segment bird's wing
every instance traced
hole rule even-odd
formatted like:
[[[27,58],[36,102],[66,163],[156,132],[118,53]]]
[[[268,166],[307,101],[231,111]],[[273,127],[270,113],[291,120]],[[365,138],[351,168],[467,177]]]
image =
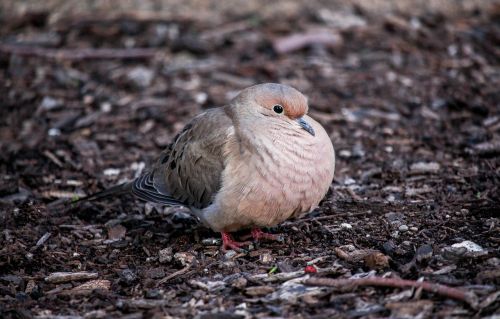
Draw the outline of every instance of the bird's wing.
[[[224,167],[224,160],[223,151],[228,139],[228,133],[233,124],[222,108],[215,108],[207,111],[194,118],[174,139],[167,149],[162,152],[158,161],[152,170],[135,180],[133,186],[133,193],[138,197],[145,200],[164,204],[193,206],[199,208],[208,206],[217,192],[220,188],[222,171]]]

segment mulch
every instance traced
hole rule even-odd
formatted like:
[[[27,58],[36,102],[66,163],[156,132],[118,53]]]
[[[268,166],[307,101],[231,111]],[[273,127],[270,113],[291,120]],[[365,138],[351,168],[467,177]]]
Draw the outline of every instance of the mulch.
[[[217,24],[188,17],[170,18],[135,16],[74,16],[53,22],[49,11],[1,21],[0,36],[0,316],[4,318],[156,318],[164,317],[233,318],[267,317],[356,318],[494,317],[499,312],[500,110],[500,38],[499,9],[475,10],[458,15],[429,12],[412,16],[401,13],[377,17],[357,8],[334,16],[322,7],[299,15],[267,16],[228,16]],[[240,89],[260,82],[280,82],[294,86],[309,97],[310,115],[325,125],[338,155],[335,180],[320,207],[300,220],[290,220],[269,231],[284,235],[284,242],[256,242],[248,253],[221,252],[219,235],[205,228],[182,208],[169,208],[143,203],[126,196],[79,204],[53,205],[84,196],[140,175],[189,119],[205,109],[226,104]]]

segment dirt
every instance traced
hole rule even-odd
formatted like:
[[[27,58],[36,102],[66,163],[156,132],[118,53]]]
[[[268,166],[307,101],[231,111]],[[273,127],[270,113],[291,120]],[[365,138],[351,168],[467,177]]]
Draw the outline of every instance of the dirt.
[[[6,318],[163,318],[174,317],[227,318],[273,317],[356,318],[494,317],[499,315],[500,107],[500,6],[478,7],[451,13],[441,11],[373,13],[360,6],[346,6],[338,11],[317,5],[281,14],[261,14],[260,10],[238,15],[237,10],[212,20],[183,15],[139,14],[113,15],[106,11],[92,16],[76,13],[60,16],[42,9],[0,18],[0,316]],[[330,190],[318,209],[301,219],[288,221],[268,231],[284,235],[284,242],[257,242],[248,253],[220,251],[219,235],[202,226],[182,208],[166,208],[143,203],[126,196],[78,204],[64,203],[131,179],[147,167],[191,117],[208,108],[225,104],[242,88],[260,82],[280,82],[294,86],[309,97],[310,115],[322,123],[330,135],[337,153],[336,175]],[[419,289],[364,286],[330,287],[304,284],[307,277],[356,278],[373,276],[417,280],[454,287],[474,296],[474,303]],[[306,41],[296,49],[277,53],[277,43],[292,35],[306,35]],[[81,277],[59,278],[57,272],[84,272]],[[324,41],[311,40],[310,34],[327,34]],[[137,56],[116,56],[142,47]]]

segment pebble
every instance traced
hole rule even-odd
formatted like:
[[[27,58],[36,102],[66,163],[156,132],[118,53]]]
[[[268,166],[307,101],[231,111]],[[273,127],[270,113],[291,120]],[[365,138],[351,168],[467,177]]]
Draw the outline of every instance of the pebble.
[[[383,244],[383,248],[386,253],[389,254],[393,254],[397,247],[395,243],[391,240],[389,240]]]
[[[163,268],[161,267],[157,267],[159,268],[152,268],[145,271],[147,277],[151,278],[152,279],[159,279],[165,277],[165,272]]]
[[[352,185],[356,184],[356,181],[353,179],[349,177],[344,180],[344,185]]]
[[[389,212],[384,215],[387,220],[392,223],[393,222],[397,222],[405,219],[405,218],[404,214],[396,212]]]
[[[108,168],[103,171],[103,174],[106,176],[115,176],[120,174],[120,169],[114,168]]]
[[[161,291],[158,289],[149,289],[151,290],[147,290],[145,294],[145,297],[149,299],[160,299],[161,297]]]
[[[490,258],[487,261],[488,264],[494,267],[499,267],[500,265],[500,258],[494,257]]]
[[[195,258],[191,253],[185,252],[179,252],[174,254],[174,259],[179,262],[180,262],[182,266],[187,266],[187,265],[192,263]]]
[[[208,98],[208,94],[204,92],[200,92],[195,95],[195,100],[197,104],[201,104],[201,105],[205,103],[206,102]]]
[[[150,69],[140,66],[138,66],[129,71],[127,75],[128,79],[132,82],[137,86],[142,88],[150,86],[153,80],[154,76],[154,72]]]
[[[112,106],[110,102],[104,102],[100,104],[100,110],[105,113],[109,113],[112,109]]]
[[[404,232],[408,231],[409,229],[410,228],[406,225],[404,224],[400,226],[399,227],[399,231]]]
[[[352,153],[348,150],[342,150],[339,152],[339,156],[344,158],[348,158],[352,156]]]
[[[52,110],[53,110],[62,106],[62,105],[61,101],[60,101],[48,96],[45,96],[39,106],[39,109],[47,111]]]
[[[217,238],[206,238],[202,240],[202,244],[206,246],[220,246],[222,243],[221,239]]]
[[[468,253],[469,252],[483,252],[484,250],[482,247],[475,243],[471,241],[467,241],[467,240],[462,242],[454,244],[450,247],[456,248],[460,248],[462,247],[466,249]]]
[[[230,259],[236,255],[237,253],[236,251],[232,250],[228,250],[225,254],[225,259]]]
[[[346,229],[351,229],[353,228],[351,224],[347,223],[341,223],[340,227]]]
[[[167,247],[167,248],[160,250],[158,254],[159,258],[159,262],[162,263],[171,262],[173,259],[173,252],[171,247]]]
[[[259,257],[261,263],[266,265],[271,263],[275,261],[275,258],[269,253],[262,253],[264,254],[260,255],[260,259]]]
[[[419,247],[416,252],[416,260],[419,262],[423,262],[421,261],[427,260],[431,258],[433,254],[433,250],[431,245],[426,244]]]
[[[137,276],[136,272],[129,268],[125,268],[119,275],[121,281],[127,285],[131,285],[132,284],[137,280]]]
[[[347,245],[340,246],[339,248],[343,250],[344,251],[348,252],[352,252],[356,251],[356,247],[355,246],[351,244],[347,244]]]
[[[375,252],[366,256],[365,255],[364,261],[366,265],[367,266],[371,269],[383,269],[388,267],[390,258],[384,254],[380,252]]]
[[[61,130],[57,128],[51,128],[49,129],[47,134],[52,137],[61,135]]]
[[[442,254],[445,259],[452,260],[458,260],[462,258],[475,258],[489,253],[477,244],[471,241],[466,240],[459,243],[454,244],[450,246],[443,248],[443,254]]]
[[[241,289],[245,288],[248,282],[248,280],[244,277],[242,276],[234,280],[231,284],[231,286],[237,288],[237,289]]]

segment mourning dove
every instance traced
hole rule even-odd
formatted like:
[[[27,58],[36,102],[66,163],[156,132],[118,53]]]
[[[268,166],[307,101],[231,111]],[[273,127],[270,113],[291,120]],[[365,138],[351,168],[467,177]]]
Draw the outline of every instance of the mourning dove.
[[[320,124],[307,115],[308,106],[306,97],[294,88],[282,84],[267,83],[246,88],[226,106],[209,109],[192,119],[161,154],[155,165],[147,172],[130,183],[119,185],[91,196],[87,199],[94,199],[122,192],[131,192],[140,199],[167,205],[184,205],[207,226],[222,234],[223,248],[239,249],[242,245],[231,237],[230,232],[251,228],[254,239],[274,237],[261,231],[261,227],[273,226],[293,217],[309,212],[317,206],[328,190],[334,176],[335,156],[333,145],[328,135]]]

